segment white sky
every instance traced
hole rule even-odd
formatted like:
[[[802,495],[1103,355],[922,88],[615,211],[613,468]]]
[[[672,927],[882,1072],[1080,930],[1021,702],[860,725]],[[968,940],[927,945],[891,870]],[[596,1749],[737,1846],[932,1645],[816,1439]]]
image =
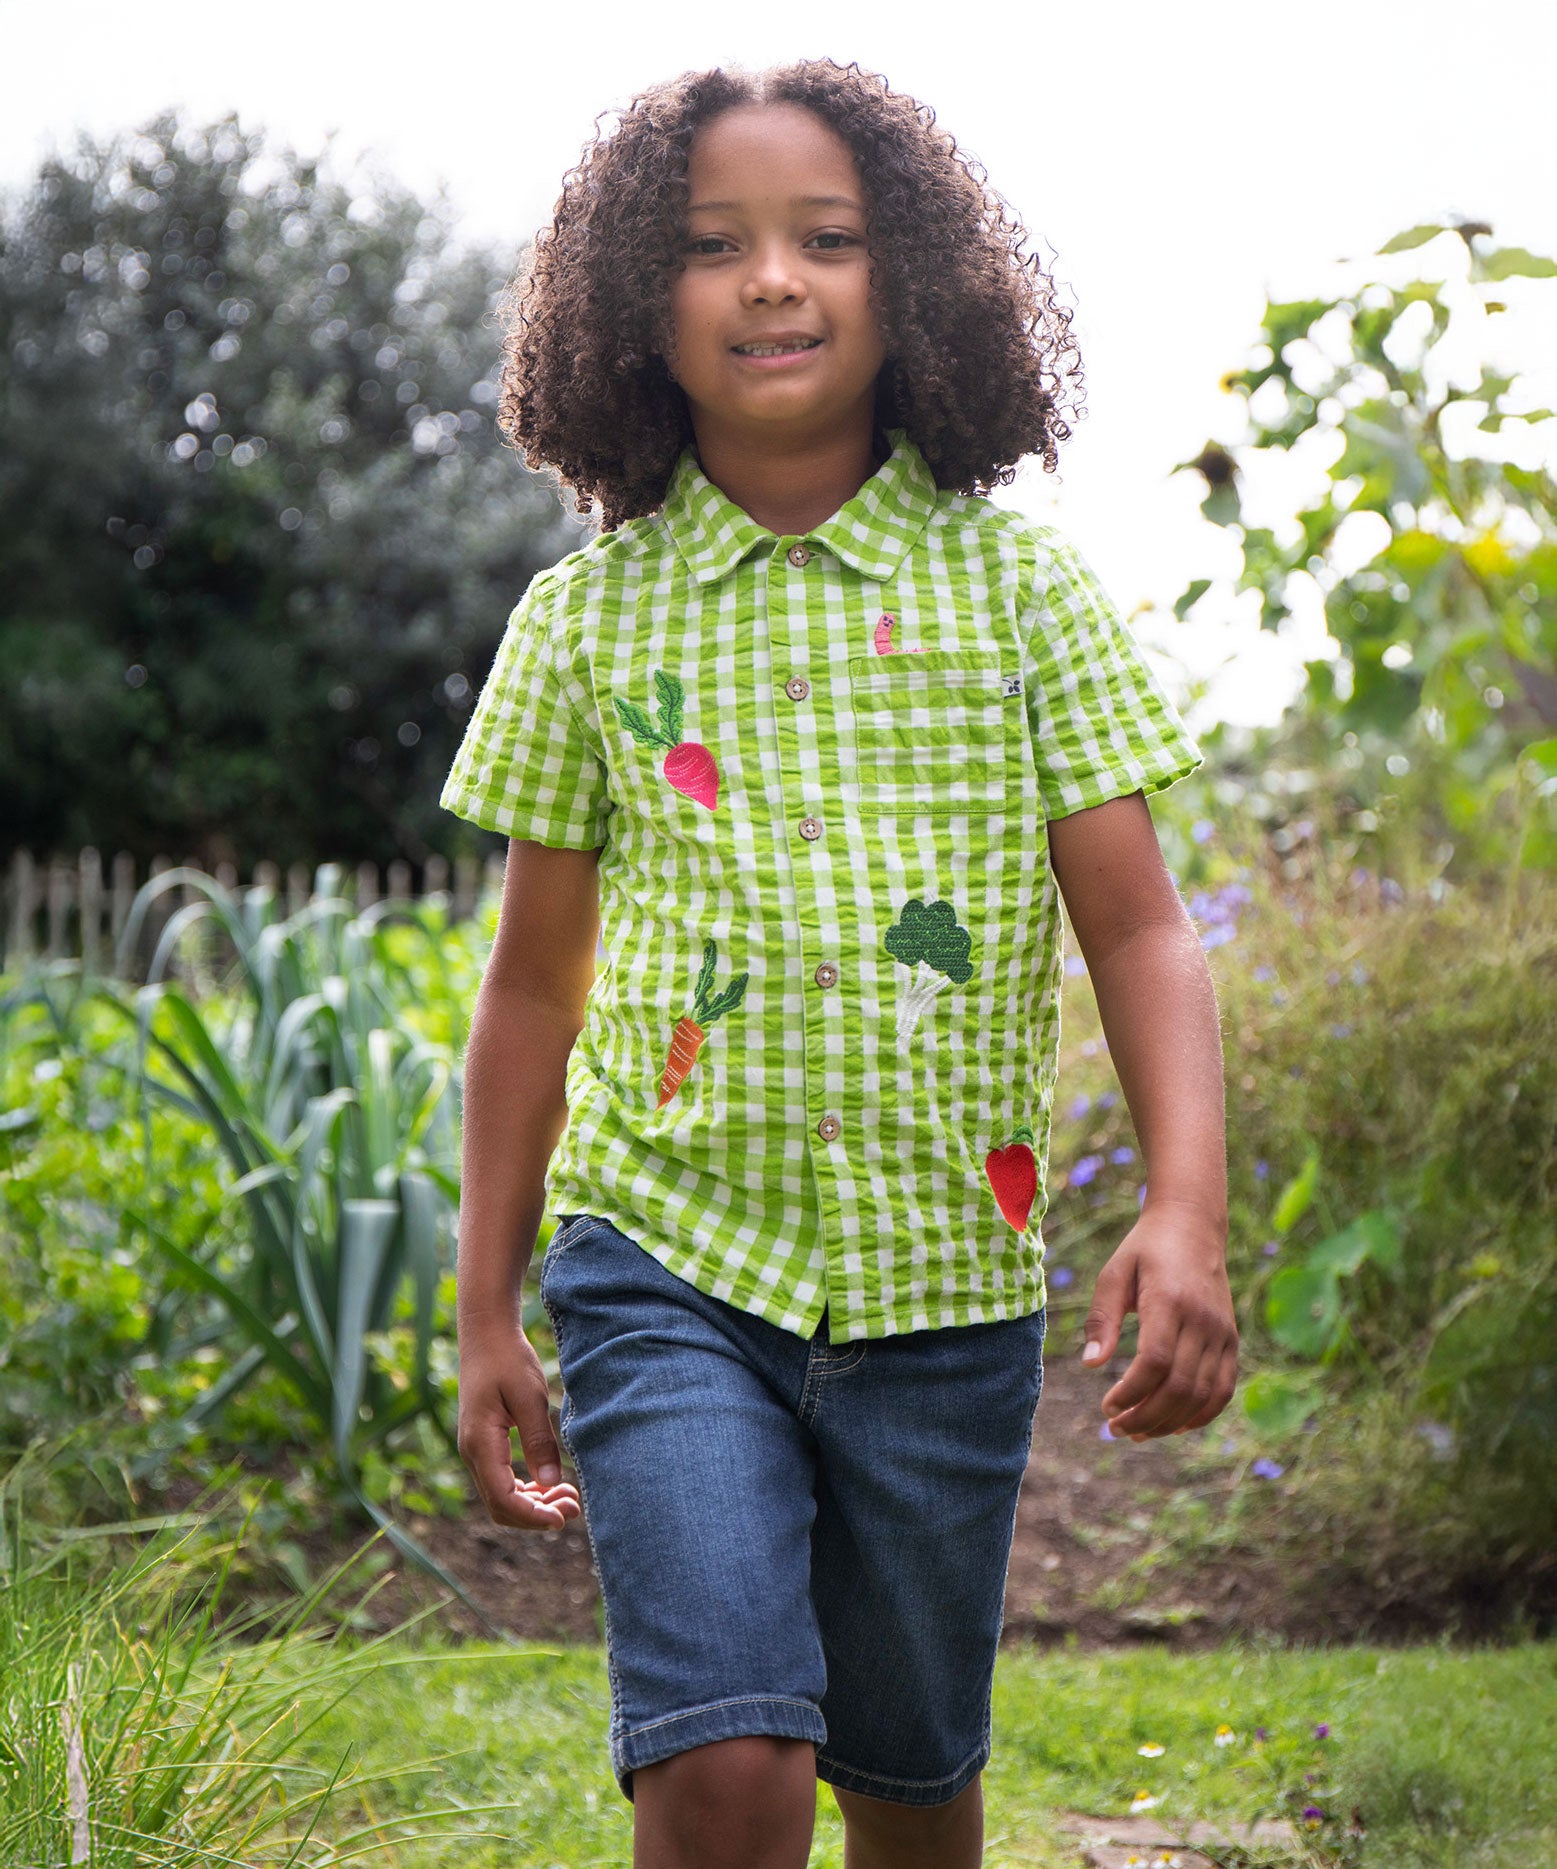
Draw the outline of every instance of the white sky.
[[[1237,548],[1199,514],[1200,476],[1169,473],[1210,440],[1241,440],[1240,404],[1217,389],[1221,375],[1244,364],[1267,296],[1321,296],[1357,281],[1338,261],[1365,256],[1406,226],[1456,216],[1490,221],[1499,241],[1557,253],[1557,165],[1550,128],[1557,83],[1557,8],[1548,0],[1484,0],[1472,10],[1445,0],[1200,0],[1177,6],[1106,0],[915,6],[788,0],[761,5],[605,0],[591,8],[458,0],[410,11],[279,0],[246,10],[171,0],[144,13],[100,0],[0,0],[6,71],[0,120],[0,188],[14,188],[48,149],[69,150],[78,127],[106,135],[172,105],[203,121],[227,111],[306,152],[334,131],[339,170],[370,150],[385,169],[427,194],[445,181],[465,233],[515,250],[542,222],[601,113],[623,107],[641,86],[692,67],[824,56],[862,64],[928,104],[1022,215],[1074,309],[1090,411],[1059,454],[1060,488],[1033,463],[998,498],[1070,532],[1181,696],[1187,674],[1215,678],[1189,725],[1274,719],[1295,685],[1293,671],[1325,641],[1321,620],[1299,621],[1291,643],[1257,631],[1250,606],[1221,581],[1184,626],[1168,608],[1193,576],[1231,580]],[[1516,281],[1506,318],[1488,322],[1487,355],[1529,370],[1540,401],[1557,407],[1557,333],[1538,326]],[[1271,525],[1320,481],[1295,473],[1254,486],[1271,504],[1250,516]],[[1528,466],[1553,456],[1549,422],[1502,445]],[[1391,261],[1395,280],[1427,275],[1457,240]]]

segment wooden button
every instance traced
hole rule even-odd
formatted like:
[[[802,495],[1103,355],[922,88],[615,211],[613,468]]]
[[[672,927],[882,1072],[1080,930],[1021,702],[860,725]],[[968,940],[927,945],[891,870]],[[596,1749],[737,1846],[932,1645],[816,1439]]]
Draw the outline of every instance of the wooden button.
[[[826,1114],[817,1124],[817,1132],[822,1139],[829,1141],[836,1139],[841,1132],[841,1124],[838,1118],[832,1114]]]
[[[785,692],[793,700],[799,701],[808,697],[810,690],[810,685],[807,679],[798,676],[790,679],[785,685]]]
[[[802,838],[808,841],[814,841],[822,835],[823,826],[820,820],[812,816],[808,816],[800,822],[799,828]]]
[[[838,968],[833,964],[825,961],[817,965],[814,973],[814,977],[818,985],[824,988],[829,988],[836,984],[839,977]]]
[[[812,554],[809,548],[802,544],[796,544],[790,548],[787,555],[791,564],[797,567],[804,567],[809,561]]]

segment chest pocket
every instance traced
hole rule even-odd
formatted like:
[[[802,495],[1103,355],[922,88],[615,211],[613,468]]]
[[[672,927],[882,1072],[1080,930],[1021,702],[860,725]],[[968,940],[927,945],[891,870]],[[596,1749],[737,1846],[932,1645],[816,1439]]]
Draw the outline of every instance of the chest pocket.
[[[1030,786],[1032,763],[1020,666],[1009,651],[968,649],[854,658],[848,663],[855,780],[862,814],[978,814],[1019,809]]]

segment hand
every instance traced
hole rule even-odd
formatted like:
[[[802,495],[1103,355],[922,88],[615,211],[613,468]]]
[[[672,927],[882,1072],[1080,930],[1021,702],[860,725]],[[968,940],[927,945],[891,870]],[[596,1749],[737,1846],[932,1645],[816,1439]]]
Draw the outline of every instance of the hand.
[[[1123,1377],[1101,1399],[1112,1434],[1137,1441],[1196,1429],[1209,1423],[1224,1409],[1236,1388],[1238,1336],[1225,1263],[1225,1235],[1196,1207],[1162,1205],[1147,1209],[1100,1272],[1086,1322],[1084,1363],[1101,1367],[1116,1348],[1124,1315],[1133,1309],[1140,1317],[1138,1349]]]
[[[545,1375],[533,1346],[516,1323],[505,1330],[461,1336],[457,1446],[495,1525],[525,1529],[555,1529],[582,1512],[576,1488],[562,1481],[560,1454],[551,1426],[550,1399]],[[520,1482],[512,1468],[510,1428],[519,1430],[525,1464],[534,1478]]]

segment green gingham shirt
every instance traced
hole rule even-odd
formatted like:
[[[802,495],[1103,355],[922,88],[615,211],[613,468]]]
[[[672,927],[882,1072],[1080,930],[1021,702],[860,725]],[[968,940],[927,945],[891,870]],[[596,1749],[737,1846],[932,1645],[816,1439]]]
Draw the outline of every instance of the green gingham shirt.
[[[1044,824],[1119,795],[1167,787],[1200,764],[1200,753],[1085,560],[1055,527],[938,486],[918,450],[898,428],[890,458],[837,513],[802,536],[773,536],[708,481],[691,446],[678,459],[661,510],[604,533],[535,578],[513,614],[442,794],[442,806],[495,832],[556,847],[597,850],[604,956],[566,1072],[567,1126],[545,1176],[549,1211],[601,1215],[696,1288],[808,1338],[826,1311],[835,1342],[1027,1315],[1046,1303],[1041,1225],[1058,1047],[1063,935]]]

